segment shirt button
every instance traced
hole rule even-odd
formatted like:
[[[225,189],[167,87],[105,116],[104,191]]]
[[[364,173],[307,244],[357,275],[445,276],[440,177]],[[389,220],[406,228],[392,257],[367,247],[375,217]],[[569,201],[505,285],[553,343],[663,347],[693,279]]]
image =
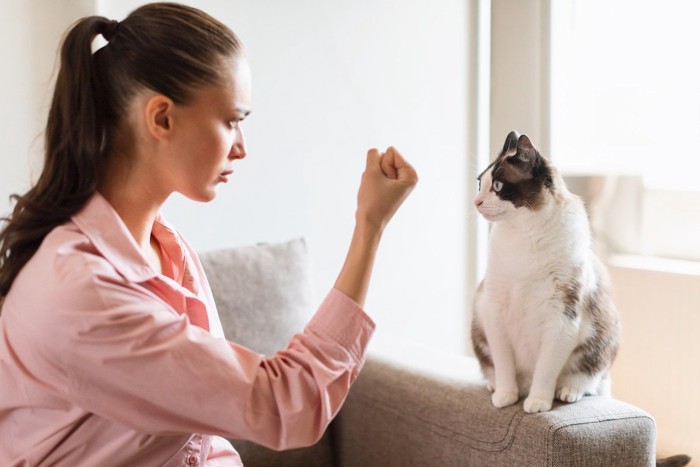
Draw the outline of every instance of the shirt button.
[[[187,459],[187,464],[190,465],[197,465],[198,463],[198,458],[194,455],[189,455]]]

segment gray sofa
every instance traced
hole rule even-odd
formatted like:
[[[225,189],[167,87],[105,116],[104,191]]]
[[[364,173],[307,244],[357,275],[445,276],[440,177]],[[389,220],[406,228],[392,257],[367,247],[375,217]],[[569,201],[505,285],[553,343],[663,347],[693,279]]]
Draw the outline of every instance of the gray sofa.
[[[247,467],[264,466],[360,466],[364,467],[411,466],[651,466],[655,464],[655,423],[651,416],[638,408],[611,398],[589,396],[574,404],[556,404],[550,412],[530,415],[523,411],[522,402],[504,409],[494,408],[474,358],[441,352],[412,343],[384,338],[379,328],[370,347],[366,364],[341,411],[319,443],[311,447],[281,452],[275,452],[246,441],[232,440]],[[205,253],[201,255],[228,338],[268,355],[285,346],[291,336],[302,328],[315,309],[306,243],[300,239],[278,244],[266,244]]]

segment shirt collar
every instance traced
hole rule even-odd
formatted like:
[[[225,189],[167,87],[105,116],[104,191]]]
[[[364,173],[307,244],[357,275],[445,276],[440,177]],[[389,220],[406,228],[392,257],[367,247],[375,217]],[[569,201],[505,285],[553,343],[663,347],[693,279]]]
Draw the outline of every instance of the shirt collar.
[[[155,278],[158,274],[149,264],[141,252],[135,240],[118,214],[104,197],[96,192],[79,212],[73,216],[72,220],[76,225],[90,240],[103,257],[109,261],[121,275],[131,282],[144,282]],[[156,222],[160,222],[160,215]]]

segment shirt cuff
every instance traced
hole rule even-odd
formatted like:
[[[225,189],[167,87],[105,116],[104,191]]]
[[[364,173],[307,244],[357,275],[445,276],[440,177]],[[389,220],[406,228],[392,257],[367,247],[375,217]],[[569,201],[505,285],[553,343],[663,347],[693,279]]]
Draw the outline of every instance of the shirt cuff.
[[[337,289],[333,288],[326,297],[316,313],[305,328],[317,335],[329,337],[348,350],[360,366],[364,361],[364,356],[368,343],[374,332],[376,326],[374,322],[355,301]]]

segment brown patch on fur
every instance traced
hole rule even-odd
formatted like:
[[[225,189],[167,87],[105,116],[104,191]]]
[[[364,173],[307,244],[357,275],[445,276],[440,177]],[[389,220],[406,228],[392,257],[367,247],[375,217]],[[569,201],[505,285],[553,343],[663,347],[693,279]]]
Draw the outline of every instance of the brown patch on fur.
[[[581,268],[576,268],[576,269],[569,280],[563,283],[557,284],[557,290],[561,293],[564,306],[564,313],[566,317],[572,320],[576,319],[579,315],[579,306],[581,302],[581,291],[582,285],[579,279],[581,272]]]
[[[471,332],[473,349],[476,357],[479,362],[482,369],[489,367],[493,367],[494,365],[489,349],[489,348],[485,333],[476,314],[472,317]],[[481,282],[477,289],[477,293],[483,289],[483,282]]]
[[[589,313],[594,331],[594,335],[576,348],[573,354],[578,358],[574,368],[591,375],[602,372],[611,366],[618,352],[620,339],[620,326],[616,311],[606,283],[597,283],[597,287],[583,298],[582,307]],[[602,266],[598,265],[599,277],[602,277]]]
[[[505,158],[498,166],[494,171],[494,177],[502,178],[506,181],[510,183],[516,184],[523,181],[532,179],[531,174],[522,170],[507,161],[510,158]]]
[[[552,192],[544,181],[536,178],[528,171],[514,163],[512,160],[517,160],[517,156],[512,157],[503,157],[495,164],[492,175],[493,179],[504,182],[504,187],[498,195],[501,199],[512,202],[515,207],[526,207],[534,211],[539,210],[546,203],[548,194]],[[545,170],[549,170],[547,166],[544,166]]]
[[[488,367],[493,367],[494,365],[492,358],[489,351],[489,347],[487,341],[484,331],[477,319],[475,318],[472,322],[472,342],[475,355],[479,362],[482,369]]]
[[[522,197],[514,202],[515,206],[518,207],[524,206],[528,207],[534,211],[536,211],[542,208],[546,202],[547,190],[533,180],[531,179],[527,181],[521,182],[519,187]]]

